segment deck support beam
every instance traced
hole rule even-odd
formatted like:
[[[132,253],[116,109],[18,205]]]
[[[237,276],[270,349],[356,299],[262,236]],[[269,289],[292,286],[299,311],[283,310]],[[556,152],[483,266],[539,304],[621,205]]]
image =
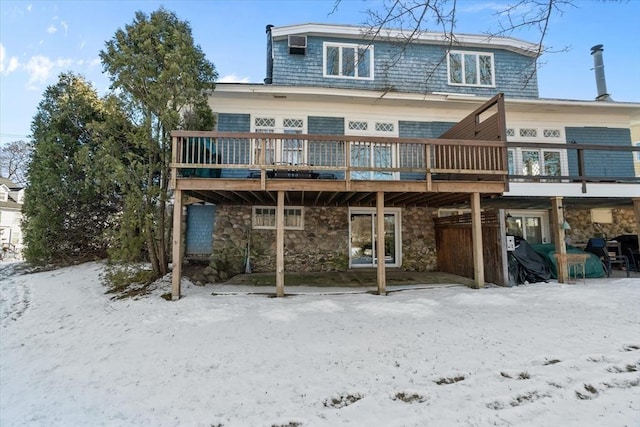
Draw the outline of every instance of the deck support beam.
[[[174,190],[174,197],[173,221],[172,240],[172,300],[177,300],[180,298],[181,290],[181,277],[183,256],[182,233],[183,211],[183,190]]]
[[[480,202],[480,193],[475,192],[471,194],[472,222],[472,241],[473,251],[474,273],[474,288],[483,288],[485,280],[484,269],[483,244],[482,239],[482,224]]]
[[[551,211],[552,217],[552,237],[554,241],[555,249],[555,253],[561,256],[557,257],[557,276],[558,283],[566,283],[568,280],[568,268],[565,255],[566,255],[565,233],[564,226],[565,218],[564,214],[563,197],[551,197],[551,203],[552,207]]]
[[[376,192],[376,245],[377,267],[377,286],[379,295],[386,295],[386,276],[385,253],[385,234],[384,211],[384,192]]]
[[[277,191],[277,198],[276,221],[276,297],[284,297],[284,209],[285,191]]]

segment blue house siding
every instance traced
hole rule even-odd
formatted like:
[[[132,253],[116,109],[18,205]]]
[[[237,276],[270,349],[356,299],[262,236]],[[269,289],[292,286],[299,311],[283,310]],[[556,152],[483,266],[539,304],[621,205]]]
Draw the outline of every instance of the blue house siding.
[[[215,206],[211,205],[187,205],[187,211],[185,253],[188,256],[203,256],[212,254],[213,242],[213,231],[215,215]]]
[[[398,125],[399,137],[404,138],[437,138],[456,124],[455,122],[427,122],[405,121],[399,121]]]
[[[218,116],[217,126],[219,132],[250,132],[251,128],[251,119],[249,114],[240,114],[220,113]],[[222,161],[233,163],[249,163],[250,159],[250,143],[248,140],[238,148],[234,153],[235,157],[231,158],[224,157]],[[248,171],[243,169],[223,169],[221,172],[221,178],[246,178],[248,175]]]
[[[457,123],[453,122],[427,122],[405,121],[399,121],[398,125],[399,137],[402,138],[437,138]],[[400,180],[420,180],[424,179],[424,174],[410,173],[400,173]],[[400,159],[404,158],[402,151],[400,154]]]
[[[635,176],[632,153],[628,152],[585,151],[584,158],[586,174],[591,176],[614,177],[630,177]],[[568,127],[565,129],[567,141],[582,144],[621,146],[630,146],[631,142],[630,129],[620,128],[588,127]],[[578,175],[578,168],[577,153],[573,150],[568,150],[568,156],[569,174],[573,176]]]
[[[221,132],[250,132],[251,128],[250,115],[246,114],[219,113],[217,121],[217,130]]]
[[[331,117],[309,116],[307,120],[307,128],[309,134],[342,135],[344,135],[344,118],[340,117]],[[314,146],[314,144],[310,144],[308,148],[308,162],[312,165],[322,165],[320,146]],[[344,150],[336,143],[332,145],[333,157],[338,161],[344,163]],[[336,171],[332,174],[338,179],[344,179],[344,173]],[[327,148],[324,145],[322,149]]]
[[[525,98],[538,98],[537,77],[535,71],[535,62],[532,58],[509,51],[473,48],[461,48],[460,50],[476,52],[494,52],[495,87],[485,88],[448,85],[446,47],[414,43],[407,46],[401,43],[374,42],[374,80],[343,78],[323,77],[323,42],[350,43],[368,43],[355,39],[324,38],[308,36],[306,55],[297,55],[289,54],[287,40],[274,41],[273,85],[311,86],[416,93],[441,92],[471,94],[488,97],[502,91],[508,97]]]
[[[339,135],[344,135],[344,118],[340,117],[329,117],[309,116],[307,126],[309,134],[316,134]]]

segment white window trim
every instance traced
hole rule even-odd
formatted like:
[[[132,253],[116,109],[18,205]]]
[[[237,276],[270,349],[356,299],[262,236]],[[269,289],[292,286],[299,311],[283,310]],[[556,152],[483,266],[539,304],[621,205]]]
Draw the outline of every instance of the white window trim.
[[[516,217],[520,217],[524,218],[531,217],[535,217],[540,218],[541,230],[541,236],[544,243],[551,243],[550,227],[549,216],[549,212],[544,210],[524,210],[508,209],[507,212],[509,216]]]
[[[328,78],[364,80],[374,80],[374,45],[366,45],[345,43],[327,42],[323,42],[323,77]],[[350,76],[342,75],[342,48],[354,48],[356,53],[356,58],[359,49],[365,49],[369,51],[369,77],[363,77],[357,76],[358,66],[357,57],[354,63],[354,76]],[[340,74],[338,75],[327,74],[327,47],[337,47],[340,49],[338,70]]]
[[[276,224],[272,225],[256,225],[256,209],[266,209],[276,211],[278,207],[274,206],[253,206],[252,211],[252,229],[263,229],[276,230]],[[300,226],[286,226],[285,224],[284,230],[304,230],[304,206],[285,206],[285,218],[287,210],[299,210],[300,214]],[[274,218],[276,213],[274,211]]]
[[[286,131],[294,128],[284,128],[284,121],[289,119],[302,121],[302,128],[295,128],[298,131],[302,134],[306,134],[307,130],[307,121],[305,117],[301,117],[297,115],[285,115],[275,116],[267,114],[257,114],[251,116],[251,132],[257,133],[264,132],[267,128],[270,132],[265,132],[266,136],[270,133],[286,133]],[[276,164],[283,163],[282,155],[283,153],[282,140],[278,138],[275,142],[275,157],[274,161]],[[275,127],[272,128],[264,126],[256,126],[255,122],[257,118],[275,119]],[[258,164],[258,159],[255,158],[257,147],[254,145],[260,140],[252,140],[251,155],[250,163],[254,165]],[[302,162],[298,163],[298,164],[302,165],[307,163],[308,156],[307,141],[303,139],[302,156]],[[298,139],[293,137],[290,139]]]
[[[370,119],[368,118],[345,118],[344,126],[345,126],[344,131],[345,135],[379,136],[396,137],[398,136],[398,124],[397,120]],[[349,129],[349,122],[367,122],[367,130]],[[393,131],[376,131],[376,123],[383,124],[389,123],[393,125]]]
[[[8,197],[9,193],[4,191],[0,191],[0,202],[6,202],[8,201]]]
[[[395,214],[396,220],[395,228],[397,237],[395,243],[396,262],[392,264],[384,264],[388,267],[402,267],[402,208],[384,208],[384,214]],[[352,236],[351,223],[350,217],[353,213],[376,214],[376,208],[356,207],[350,207],[348,212],[349,216],[349,233],[348,237],[350,242]],[[371,268],[371,265],[362,265],[352,264],[351,243],[349,243],[349,268]]]
[[[452,50],[447,53],[447,72],[448,84],[452,86],[468,87],[491,88],[495,87],[496,72],[495,65],[494,54],[491,52],[465,51]],[[456,83],[451,81],[451,67],[450,58],[451,54],[470,55],[476,56],[476,77],[478,82],[480,82],[479,60],[479,56],[489,56],[491,59],[491,85],[486,85],[478,83],[474,84],[462,83]],[[464,59],[462,62],[462,76],[465,77],[464,68]]]
[[[640,151],[636,151],[635,153],[634,151],[634,161],[636,162],[640,162]],[[640,148],[640,141],[637,141],[632,144],[636,147],[639,148]]]
[[[507,129],[512,129],[515,135],[508,136],[508,141],[514,142],[518,141],[525,142],[537,142],[566,144],[564,129],[562,126],[548,126],[535,124],[537,125],[521,125],[507,126]],[[538,135],[534,137],[520,137],[520,129],[536,129]],[[555,130],[559,131],[559,137],[544,137],[544,130]]]
[[[363,118],[346,118],[344,123],[345,129],[345,135],[374,136],[398,137],[398,122],[394,120],[365,119]],[[391,157],[392,167],[397,167],[398,161],[398,144],[391,144]],[[349,122],[356,122],[368,122],[367,130],[361,130],[349,129]],[[376,131],[376,123],[389,123],[393,124],[393,131]],[[399,172],[391,172],[391,180],[399,180]],[[351,144],[372,146],[366,142],[357,142]],[[370,175],[372,180],[375,173],[371,171]]]
[[[567,150],[555,146],[551,146],[548,148],[508,148],[508,152],[513,152],[513,163],[515,175],[525,175],[523,172],[523,162],[522,151],[537,151],[540,155],[540,167],[542,172],[545,166],[544,161],[544,152],[556,152],[560,153],[560,165],[561,169],[560,174],[562,176],[568,176],[568,165]],[[548,176],[542,174],[536,175],[527,175],[525,176],[537,177],[535,176],[546,177]],[[553,179],[551,176],[549,179]]]

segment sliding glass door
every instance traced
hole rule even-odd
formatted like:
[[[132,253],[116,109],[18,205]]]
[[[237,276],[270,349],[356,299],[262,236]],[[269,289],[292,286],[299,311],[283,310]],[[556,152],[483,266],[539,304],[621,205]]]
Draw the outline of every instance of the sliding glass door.
[[[359,208],[355,208],[350,211],[350,267],[376,267],[378,262],[377,255],[376,216],[375,209]],[[389,211],[385,210],[384,221],[385,260],[384,261],[387,266],[400,266],[400,254],[399,211]]]

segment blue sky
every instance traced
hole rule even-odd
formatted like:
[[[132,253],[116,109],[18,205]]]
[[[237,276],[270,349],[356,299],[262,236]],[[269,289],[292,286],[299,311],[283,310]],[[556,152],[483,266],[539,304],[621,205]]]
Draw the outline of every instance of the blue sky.
[[[200,1],[13,1],[0,0],[0,142],[5,143],[29,136],[31,121],[46,87],[56,82],[59,73],[70,70],[85,76],[103,96],[108,90],[109,80],[103,74],[98,54],[117,29],[132,22],[135,12],[140,10],[148,14],[163,6],[191,24],[194,38],[217,69],[222,81],[240,81],[258,83],[264,80],[266,47],[265,26],[270,23],[279,26],[312,22],[357,25],[366,21],[366,9],[380,9],[381,0],[342,0],[334,12],[334,0],[270,1],[266,0]],[[541,97],[567,99],[592,100],[597,95],[590,46],[603,43],[607,88],[615,101],[640,101],[640,0],[613,2],[597,0],[573,0],[574,7],[566,7],[564,13],[554,15],[545,42],[546,47],[556,50],[570,48],[567,52],[547,53],[541,58],[538,78]],[[457,33],[480,33],[496,28],[494,12],[504,0],[458,0]],[[531,30],[512,34],[516,38],[537,42],[539,34]]]

